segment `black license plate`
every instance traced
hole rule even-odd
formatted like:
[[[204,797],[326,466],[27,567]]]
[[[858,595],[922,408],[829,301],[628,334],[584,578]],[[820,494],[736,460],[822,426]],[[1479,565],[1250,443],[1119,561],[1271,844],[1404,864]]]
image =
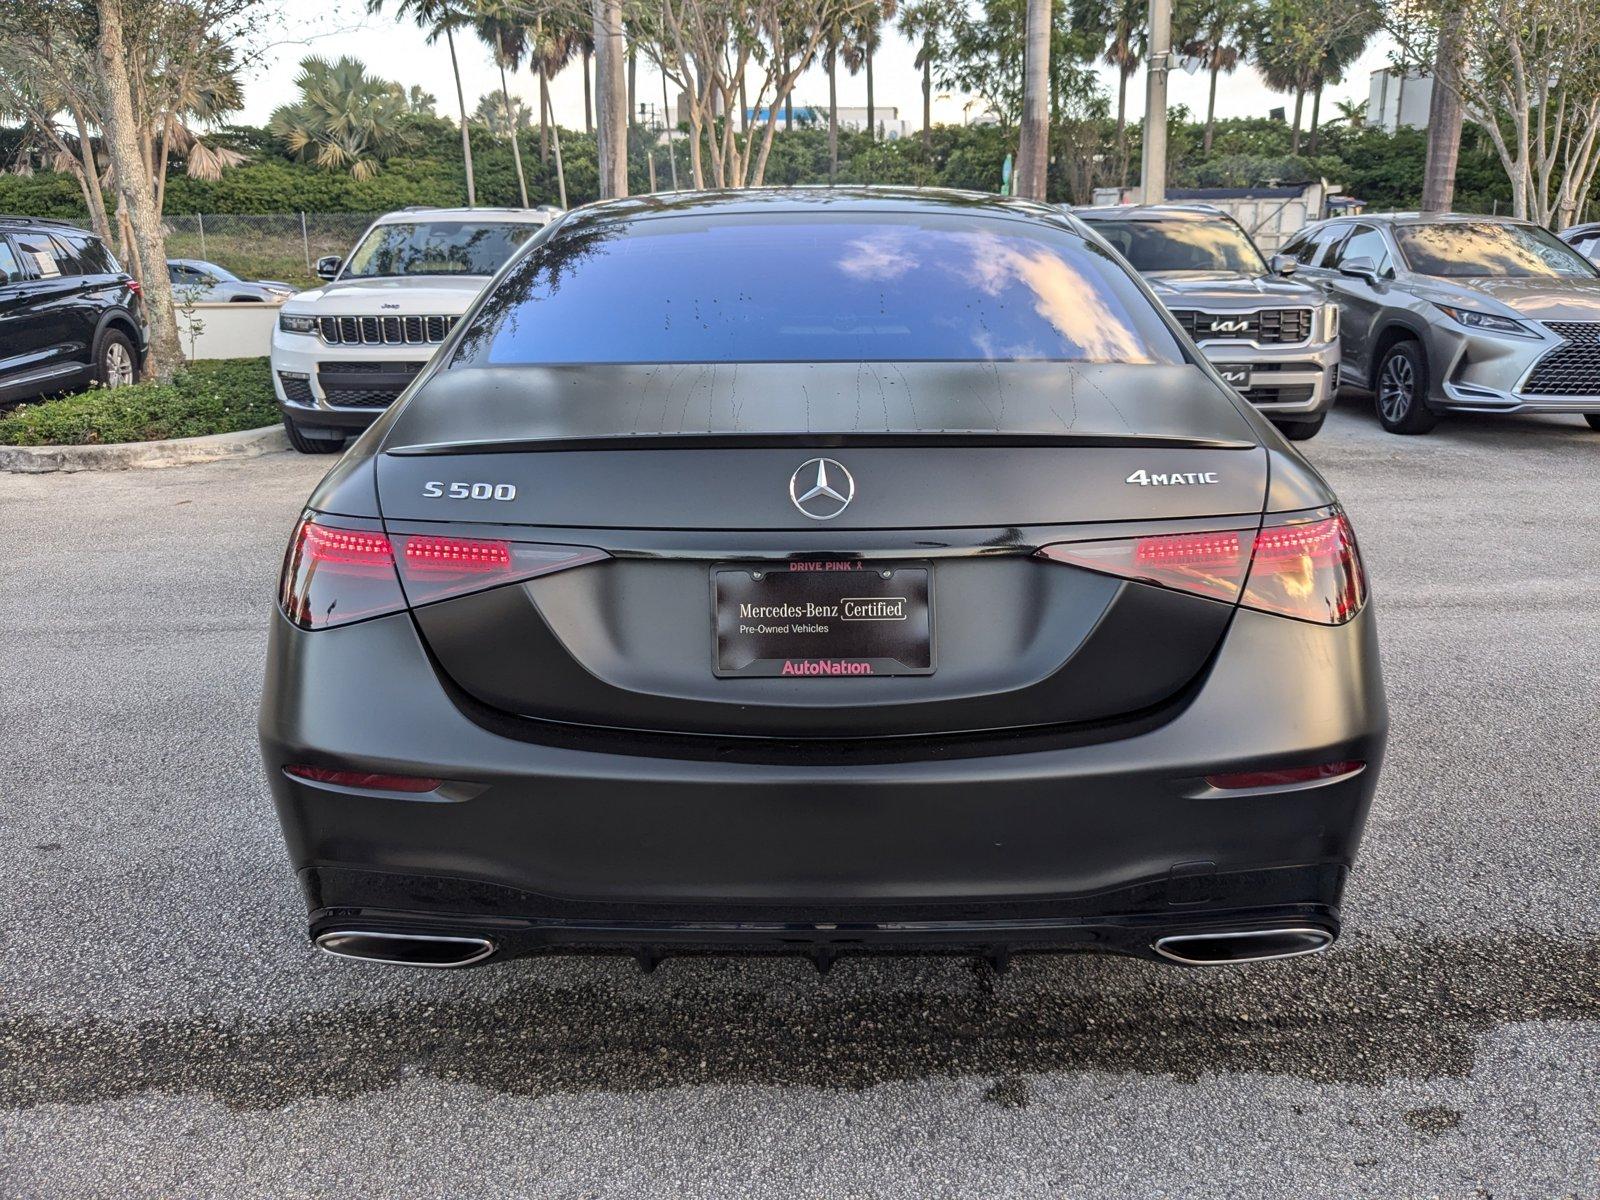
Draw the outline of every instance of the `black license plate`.
[[[1250,386],[1251,376],[1251,367],[1243,365],[1217,365],[1217,369],[1227,383],[1238,389],[1246,389]]]
[[[841,560],[716,567],[712,572],[715,636],[713,671],[719,677],[751,676],[813,678],[925,675],[934,671],[931,599],[931,567],[926,564],[878,564]]]

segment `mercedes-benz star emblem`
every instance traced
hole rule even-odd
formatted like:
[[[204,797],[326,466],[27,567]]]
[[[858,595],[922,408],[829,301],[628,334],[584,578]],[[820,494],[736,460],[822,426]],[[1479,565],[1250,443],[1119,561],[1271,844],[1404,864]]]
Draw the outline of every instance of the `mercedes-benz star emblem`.
[[[852,501],[855,493],[855,482],[847,469],[835,460],[827,458],[814,458],[802,464],[792,475],[789,486],[790,497],[796,508],[804,515],[814,520],[829,520],[839,516]]]

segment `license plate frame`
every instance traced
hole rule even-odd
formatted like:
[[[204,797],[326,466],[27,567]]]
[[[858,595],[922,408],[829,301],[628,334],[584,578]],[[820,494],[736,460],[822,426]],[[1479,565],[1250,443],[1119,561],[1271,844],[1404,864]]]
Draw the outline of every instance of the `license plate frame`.
[[[850,560],[719,563],[710,568],[711,668],[717,678],[859,678],[933,675],[937,669],[932,564],[924,560]]]

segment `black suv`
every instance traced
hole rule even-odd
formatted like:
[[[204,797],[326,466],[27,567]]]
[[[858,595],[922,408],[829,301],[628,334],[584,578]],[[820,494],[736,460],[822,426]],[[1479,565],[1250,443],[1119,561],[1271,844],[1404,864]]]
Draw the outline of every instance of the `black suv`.
[[[0,216],[0,403],[82,388],[94,382],[109,388],[134,381],[149,341],[138,284],[124,271],[100,239],[77,227],[48,220]]]

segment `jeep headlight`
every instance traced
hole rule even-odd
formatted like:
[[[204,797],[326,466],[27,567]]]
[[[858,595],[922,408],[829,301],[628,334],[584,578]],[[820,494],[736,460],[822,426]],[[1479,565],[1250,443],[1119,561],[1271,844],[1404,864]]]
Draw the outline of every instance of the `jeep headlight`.
[[[280,312],[278,324],[280,330],[287,333],[298,334],[314,334],[317,329],[317,318],[309,315],[288,314]]]
[[[1339,336],[1340,324],[1340,311],[1337,303],[1329,303],[1322,306],[1321,317],[1321,323],[1322,335],[1320,340],[1324,342],[1331,342]]]

